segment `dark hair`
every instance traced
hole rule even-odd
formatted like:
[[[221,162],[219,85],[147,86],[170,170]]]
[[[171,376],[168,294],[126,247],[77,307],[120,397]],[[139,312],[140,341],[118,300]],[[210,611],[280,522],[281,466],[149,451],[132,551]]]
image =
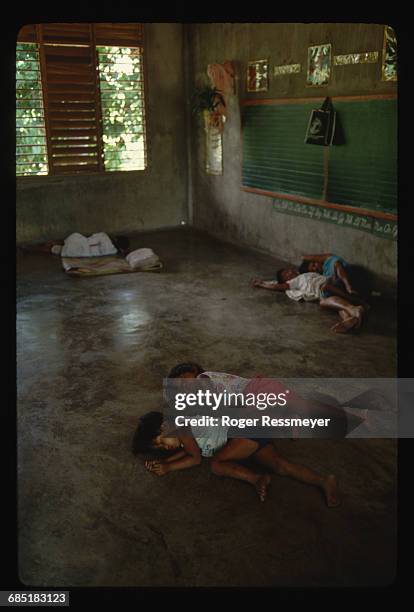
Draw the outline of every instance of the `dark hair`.
[[[299,272],[300,274],[307,273],[309,270],[309,266],[310,262],[308,261],[302,261],[302,262],[299,268]]]
[[[168,375],[168,378],[177,378],[184,374],[189,372],[193,373],[197,376],[205,371],[199,364],[192,362],[182,363],[177,365],[172,368]]]
[[[277,271],[277,280],[279,284],[283,283],[283,280],[282,275],[285,270],[287,270],[287,268],[282,268]]]
[[[134,436],[132,446],[132,451],[134,455],[147,452],[152,450],[152,443],[155,437],[161,433],[161,427],[164,417],[161,412],[153,411],[147,413],[140,418]]]
[[[123,252],[127,250],[129,248],[130,244],[129,238],[125,236],[118,236],[113,239],[114,246],[117,248],[118,251]]]

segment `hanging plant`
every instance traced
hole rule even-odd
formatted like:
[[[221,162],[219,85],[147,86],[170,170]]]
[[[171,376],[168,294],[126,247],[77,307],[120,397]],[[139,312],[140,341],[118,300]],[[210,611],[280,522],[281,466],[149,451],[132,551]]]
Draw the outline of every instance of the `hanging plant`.
[[[217,89],[209,86],[205,86],[194,91],[192,98],[192,110],[193,114],[200,113],[204,111],[215,112],[219,111],[220,104],[224,109],[226,105],[224,97],[221,92]]]
[[[203,115],[205,127],[207,131],[211,126],[219,129],[221,133],[223,130],[225,118],[224,112],[226,105],[225,99],[221,91],[210,86],[206,86],[196,90],[192,97],[192,110],[193,114],[199,113]]]

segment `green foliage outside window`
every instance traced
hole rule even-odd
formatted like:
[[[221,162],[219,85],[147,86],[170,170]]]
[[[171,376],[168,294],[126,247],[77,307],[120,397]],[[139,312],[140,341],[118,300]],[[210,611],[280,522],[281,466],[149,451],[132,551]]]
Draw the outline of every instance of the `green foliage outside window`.
[[[35,175],[48,173],[46,138],[39,61],[37,45],[33,43],[18,43],[16,51],[16,175]]]
[[[103,141],[105,170],[141,170],[145,168],[144,104],[142,50],[138,48],[108,47],[98,47],[100,89],[103,130]]]

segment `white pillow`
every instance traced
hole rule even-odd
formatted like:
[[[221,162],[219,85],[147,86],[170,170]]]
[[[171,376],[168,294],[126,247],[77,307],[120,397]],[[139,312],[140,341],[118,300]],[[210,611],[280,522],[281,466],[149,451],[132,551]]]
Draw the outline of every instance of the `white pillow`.
[[[155,253],[149,248],[140,248],[142,249],[137,249],[129,253],[126,257],[126,259],[132,268],[140,267],[148,260],[156,257]]]

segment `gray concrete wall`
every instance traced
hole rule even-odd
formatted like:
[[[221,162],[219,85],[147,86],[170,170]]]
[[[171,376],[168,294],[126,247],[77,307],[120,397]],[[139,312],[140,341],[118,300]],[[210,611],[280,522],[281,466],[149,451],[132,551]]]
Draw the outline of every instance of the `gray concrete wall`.
[[[147,118],[149,163],[146,171],[98,174],[86,176],[24,178],[17,181],[16,218],[17,243],[34,242],[56,238],[62,238],[74,231],[88,234],[98,231],[105,231],[109,233],[124,232],[174,226],[187,219],[187,164],[184,79],[183,62],[183,26],[179,24],[146,24],[145,29],[145,55],[147,74]]]
[[[356,264],[367,266],[376,275],[378,287],[389,287],[395,284],[397,261],[397,246],[395,242],[357,230],[335,226],[329,223],[292,216],[274,211],[271,198],[241,191],[241,135],[239,99],[250,98],[283,98],[358,95],[396,92],[396,83],[380,81],[381,63],[335,67],[330,85],[323,88],[305,87],[305,75],[308,46],[331,42],[333,54],[383,50],[383,26],[374,24],[195,24],[189,31],[191,87],[205,83],[207,64],[231,59],[237,64],[236,94],[230,98],[228,114],[223,137],[223,176],[207,175],[205,171],[205,145],[201,119],[194,120],[192,133],[193,147],[192,173],[193,177],[194,222],[196,226],[230,242],[247,245],[272,254],[287,261],[297,263],[303,253],[335,251]],[[274,66],[292,63],[302,63],[302,73],[280,77],[270,76],[269,91],[257,93],[247,93],[245,79],[247,60],[270,58],[271,74]]]

